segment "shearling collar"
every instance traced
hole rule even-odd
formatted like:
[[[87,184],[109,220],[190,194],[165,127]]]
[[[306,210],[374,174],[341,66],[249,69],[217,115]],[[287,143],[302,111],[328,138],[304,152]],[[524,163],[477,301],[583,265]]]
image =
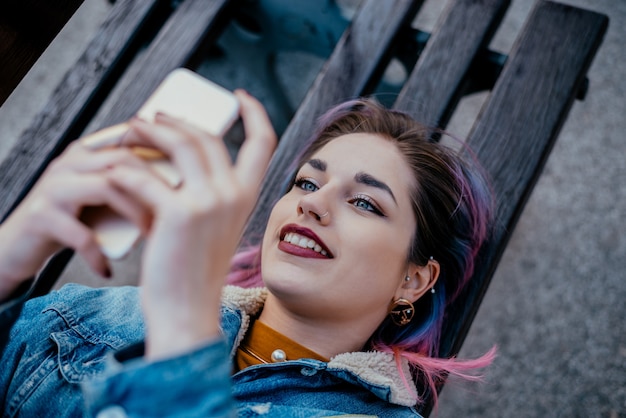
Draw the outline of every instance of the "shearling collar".
[[[403,358],[401,363],[403,372],[406,377],[406,385],[398,371],[396,362],[392,354],[374,351],[358,352],[342,353],[331,358],[327,365],[328,370],[340,370],[347,371],[369,384],[381,387],[388,387],[391,394],[390,402],[404,406],[414,406],[416,402],[416,388],[411,378],[408,362]],[[242,324],[235,342],[234,351],[240,343],[248,329],[251,318],[260,312],[265,302],[268,292],[266,288],[251,288],[247,289],[234,286],[226,286],[223,291],[222,298],[223,304],[231,307],[241,312]]]

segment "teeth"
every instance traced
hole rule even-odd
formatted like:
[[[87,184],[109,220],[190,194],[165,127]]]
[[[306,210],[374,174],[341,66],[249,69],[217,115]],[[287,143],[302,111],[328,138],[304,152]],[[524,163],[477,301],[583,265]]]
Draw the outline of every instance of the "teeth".
[[[304,248],[312,249],[316,252],[320,253],[323,255],[327,255],[326,251],[322,249],[322,247],[313,240],[295,233],[287,233],[283,239],[283,241],[288,242],[299,247]]]

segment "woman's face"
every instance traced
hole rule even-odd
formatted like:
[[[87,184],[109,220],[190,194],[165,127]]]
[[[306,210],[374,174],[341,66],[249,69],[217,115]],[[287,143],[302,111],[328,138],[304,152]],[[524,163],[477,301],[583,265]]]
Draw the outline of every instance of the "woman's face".
[[[276,299],[291,311],[301,315],[340,321],[362,320],[377,324],[381,322],[407,273],[407,254],[416,226],[409,193],[416,183],[411,171],[394,143],[377,135],[360,133],[344,135],[331,141],[317,152],[299,171],[292,189],[278,201],[271,213],[263,242],[262,257],[262,271],[265,284]]]

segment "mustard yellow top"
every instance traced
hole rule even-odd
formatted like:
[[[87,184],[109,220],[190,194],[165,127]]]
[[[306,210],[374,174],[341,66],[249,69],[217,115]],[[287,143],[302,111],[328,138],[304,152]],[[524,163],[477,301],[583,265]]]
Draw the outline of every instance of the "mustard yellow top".
[[[316,359],[321,361],[328,362],[327,359],[290,339],[258,320],[254,320],[251,324],[244,339],[238,348],[234,362],[235,372],[250,366],[266,363],[271,363],[304,358]]]

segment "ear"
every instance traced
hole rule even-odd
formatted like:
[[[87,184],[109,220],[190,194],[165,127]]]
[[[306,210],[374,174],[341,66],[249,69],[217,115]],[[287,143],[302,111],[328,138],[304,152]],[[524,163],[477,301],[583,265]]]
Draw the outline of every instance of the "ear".
[[[423,266],[420,266],[410,263],[407,270],[408,281],[404,277],[395,294],[395,299],[403,298],[412,302],[413,303],[428,291],[435,285],[440,273],[440,264],[435,260],[429,260],[427,264]]]

